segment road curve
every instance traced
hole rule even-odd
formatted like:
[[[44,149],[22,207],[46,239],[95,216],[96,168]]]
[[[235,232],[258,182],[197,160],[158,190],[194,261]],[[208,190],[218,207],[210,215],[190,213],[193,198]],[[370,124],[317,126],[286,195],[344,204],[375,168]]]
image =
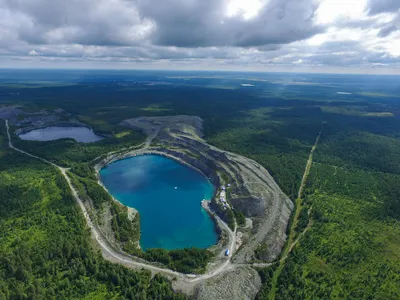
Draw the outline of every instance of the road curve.
[[[231,263],[230,257],[232,257],[235,250],[236,226],[234,232],[217,216],[215,216],[218,222],[223,225],[229,234],[231,243],[230,243],[229,247],[231,255],[221,264],[219,265],[213,270],[206,274],[200,275],[188,275],[168,269],[159,267],[149,264],[143,263],[133,260],[131,256],[119,252],[113,249],[106,241],[98,229],[93,223],[85,207],[76,190],[73,186],[67,172],[68,169],[59,166],[54,163],[35,155],[29,153],[14,146],[11,141],[11,137],[9,131],[9,124],[7,119],[5,121],[8,139],[8,144],[10,148],[20,153],[42,161],[51,165],[58,169],[66,180],[73,196],[77,202],[85,218],[87,225],[90,229],[93,236],[102,250],[104,258],[112,262],[115,260],[124,265],[136,268],[143,268],[155,272],[176,277],[188,282],[195,282],[208,279],[218,275],[234,267]],[[109,257],[114,258],[111,261]]]

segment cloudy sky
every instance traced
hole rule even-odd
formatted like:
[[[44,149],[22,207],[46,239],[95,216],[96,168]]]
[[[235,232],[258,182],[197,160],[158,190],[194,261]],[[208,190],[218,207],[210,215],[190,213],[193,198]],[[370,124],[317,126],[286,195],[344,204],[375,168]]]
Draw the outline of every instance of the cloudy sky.
[[[0,67],[134,68],[205,69],[271,71],[355,72],[362,73],[400,73],[400,0],[0,0]]]

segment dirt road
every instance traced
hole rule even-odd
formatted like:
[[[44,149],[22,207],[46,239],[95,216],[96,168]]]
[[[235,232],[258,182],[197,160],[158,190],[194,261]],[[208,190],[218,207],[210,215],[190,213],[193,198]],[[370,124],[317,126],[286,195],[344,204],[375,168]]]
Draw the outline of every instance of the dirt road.
[[[232,268],[230,258],[235,250],[236,227],[234,232],[218,217],[216,216],[218,222],[228,231],[230,238],[230,247],[231,256],[226,258],[222,264],[216,266],[213,270],[206,274],[200,275],[188,275],[171,270],[140,262],[134,260],[133,257],[119,252],[113,249],[105,240],[99,230],[92,221],[85,207],[76,190],[73,186],[67,172],[68,169],[61,167],[45,159],[22,150],[13,146],[11,139],[8,120],[5,120],[6,124],[8,140],[8,144],[11,149],[33,158],[38,159],[53,166],[59,170],[66,180],[73,196],[77,202],[84,216],[87,225],[91,230],[92,235],[100,247],[104,258],[112,262],[116,262],[128,267],[135,268],[141,268],[166,275],[172,276],[187,282],[197,282],[203,280],[205,280],[218,275]]]
[[[230,242],[228,247],[230,254],[225,260],[223,263],[216,267],[211,271],[207,274],[205,274],[191,280],[192,282],[196,282],[196,281],[208,279],[215,276],[220,274],[223,272],[232,268],[231,258],[233,253],[235,253],[236,249],[235,247],[236,243],[236,237],[237,225],[235,220],[235,227],[233,232],[226,223],[222,221],[218,215],[216,214],[210,209],[208,201],[205,201],[208,203],[202,206],[211,213],[215,218],[219,225],[220,226],[224,228],[228,233]],[[222,253],[223,256],[226,253]],[[226,251],[224,248],[224,252]]]
[[[309,222],[305,230],[300,234],[296,240],[293,240],[295,236],[295,229],[297,225],[300,212],[302,208],[302,200],[303,190],[306,184],[307,180],[313,161],[313,155],[317,147],[320,137],[322,133],[322,129],[321,129],[310,152],[303,175],[299,189],[298,194],[296,201],[296,208],[292,223],[290,227],[287,244],[282,254],[282,258],[280,259],[278,268],[276,269],[272,278],[271,286],[271,291],[269,295],[269,300],[274,300],[277,288],[277,282],[280,275],[284,267],[286,259],[294,247],[309,229],[311,225],[311,222]],[[310,209],[309,215],[311,211]]]

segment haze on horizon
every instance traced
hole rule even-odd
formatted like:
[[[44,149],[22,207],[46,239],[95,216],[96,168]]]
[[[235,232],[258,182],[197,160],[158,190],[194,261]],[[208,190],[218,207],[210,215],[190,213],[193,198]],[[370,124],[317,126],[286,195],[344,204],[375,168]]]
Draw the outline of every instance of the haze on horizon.
[[[183,0],[69,0],[0,0],[0,66],[4,68],[87,68],[209,70],[319,72],[350,73],[381,73],[400,74],[400,1],[396,0]]]

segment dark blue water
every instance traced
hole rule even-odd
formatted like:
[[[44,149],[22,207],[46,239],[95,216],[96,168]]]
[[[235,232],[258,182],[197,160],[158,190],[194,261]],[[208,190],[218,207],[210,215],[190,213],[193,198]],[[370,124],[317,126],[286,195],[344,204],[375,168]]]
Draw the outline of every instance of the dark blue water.
[[[61,127],[54,126],[33,130],[19,135],[20,138],[24,140],[39,141],[49,141],[64,138],[70,138],[74,139],[79,142],[87,143],[94,142],[101,140],[102,138],[94,133],[93,131],[85,127]]]
[[[117,161],[104,168],[100,172],[100,179],[113,196],[125,205],[137,209],[140,214],[141,236],[140,244],[143,250],[150,248],[180,249],[188,247],[206,248],[213,245],[217,242],[217,236],[212,219],[200,205],[202,199],[210,199],[213,194],[213,186],[206,178],[197,172],[168,158],[156,155],[143,155]]]

